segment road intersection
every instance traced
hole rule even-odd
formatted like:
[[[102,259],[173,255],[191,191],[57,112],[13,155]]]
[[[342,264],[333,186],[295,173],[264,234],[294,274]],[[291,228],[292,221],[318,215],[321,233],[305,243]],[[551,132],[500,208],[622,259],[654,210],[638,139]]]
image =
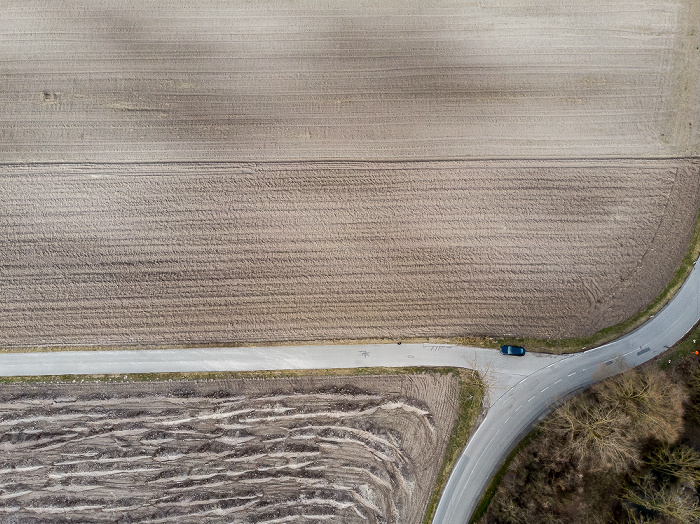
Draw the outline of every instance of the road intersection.
[[[662,353],[685,335],[700,319],[700,270],[696,266],[677,294],[660,312],[638,329],[612,342],[585,352],[559,359],[523,378],[494,402],[484,420],[470,440],[456,465],[443,493],[433,523],[459,523],[468,521],[490,480],[509,452],[532,427],[566,397],[600,380],[640,365]]]

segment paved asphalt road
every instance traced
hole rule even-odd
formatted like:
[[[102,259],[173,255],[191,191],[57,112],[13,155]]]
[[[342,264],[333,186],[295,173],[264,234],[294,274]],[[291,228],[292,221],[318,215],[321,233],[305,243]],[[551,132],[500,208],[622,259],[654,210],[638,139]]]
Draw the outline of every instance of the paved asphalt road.
[[[525,377],[565,357],[550,355],[529,353],[523,358],[507,358],[492,349],[436,344],[371,344],[373,345],[256,347],[156,350],[80,351],[23,353],[0,353],[0,376],[14,376],[115,373],[119,374],[161,372],[230,371],[348,368],[362,367],[441,366],[455,366],[476,369],[486,376],[490,385],[488,402],[491,406],[506,392]]]
[[[696,267],[674,299],[654,318],[637,330],[616,341],[578,355],[558,356],[528,353],[525,357],[506,357],[494,350],[450,345],[426,344],[228,348],[189,349],[185,350],[87,351],[0,354],[0,376],[159,372],[266,370],[277,369],[314,369],[381,366],[395,367],[421,365],[436,366],[460,366],[479,370],[489,383],[488,413],[468,444],[449,479],[437,510],[434,523],[466,523],[492,476],[510,451],[535,422],[551,411],[560,399],[601,379],[638,365],[656,356],[685,335],[700,318],[700,269]]]
[[[559,400],[602,379],[639,365],[660,354],[684,336],[700,319],[700,270],[697,265],[674,298],[654,317],[638,329],[611,343],[554,362],[524,378],[495,402],[471,439],[452,473],[439,504],[433,523],[467,523],[492,476],[508,454],[535,422],[551,411]]]

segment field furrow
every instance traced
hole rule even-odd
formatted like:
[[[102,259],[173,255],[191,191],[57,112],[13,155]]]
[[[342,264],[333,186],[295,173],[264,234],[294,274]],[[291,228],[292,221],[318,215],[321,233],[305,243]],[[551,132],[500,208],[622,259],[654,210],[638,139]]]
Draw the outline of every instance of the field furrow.
[[[3,166],[0,190],[0,346],[47,344],[187,344],[483,334],[565,337],[588,334],[634,314],[662,290],[687,248],[700,198],[698,161],[628,160],[289,163],[57,164]]]

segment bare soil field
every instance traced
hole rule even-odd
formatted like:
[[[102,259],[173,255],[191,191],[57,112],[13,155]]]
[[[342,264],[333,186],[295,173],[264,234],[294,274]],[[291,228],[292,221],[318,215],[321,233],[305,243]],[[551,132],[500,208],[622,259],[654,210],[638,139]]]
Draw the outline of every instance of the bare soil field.
[[[313,376],[297,378],[118,383],[50,384],[7,384],[0,387],[0,519],[4,522],[170,522],[195,523],[221,521],[238,523],[331,522],[420,523],[458,411],[459,381],[454,375],[426,374],[334,377]]]
[[[411,0],[405,1],[285,0],[266,2],[243,0],[143,0],[137,3],[115,0],[47,2],[42,0],[4,0],[0,20],[0,161],[135,161],[212,160],[235,161],[336,159],[364,160],[622,156],[634,157],[698,155],[700,122],[700,4],[695,0],[619,0],[589,3],[578,0]]]
[[[567,337],[589,334],[631,316],[662,291],[686,251],[700,203],[700,162],[677,160],[514,160],[498,161],[351,163],[46,164],[4,166],[0,188],[0,346],[8,348],[36,345],[153,345],[445,336],[469,334]]]
[[[0,18],[0,348],[40,345],[164,345],[505,334],[542,338],[587,335],[636,313],[662,290],[684,254],[698,207],[698,162],[682,160],[700,155],[700,2],[693,0],[618,0],[590,5],[579,0],[425,1],[392,2],[171,0],[64,2],[54,5],[39,0],[8,0]]]

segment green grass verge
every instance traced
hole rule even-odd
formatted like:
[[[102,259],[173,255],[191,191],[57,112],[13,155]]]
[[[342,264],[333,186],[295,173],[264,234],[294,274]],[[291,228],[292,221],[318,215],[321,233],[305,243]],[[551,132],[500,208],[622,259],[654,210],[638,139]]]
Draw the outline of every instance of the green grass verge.
[[[498,488],[502,479],[507,472],[510,465],[520,451],[526,447],[530,442],[534,438],[538,435],[540,431],[539,427],[533,430],[513,449],[489,484],[474,512],[470,520],[470,524],[475,524],[486,512]]]
[[[454,368],[458,374],[460,382],[459,411],[458,417],[448,443],[440,470],[434,487],[431,493],[424,520],[425,524],[431,523],[441,496],[448,479],[466,444],[472,433],[476,419],[481,409],[485,387],[483,383],[477,374],[463,369]]]
[[[700,354],[694,355],[695,351],[700,352],[700,323],[697,323],[687,335],[673,346],[658,360],[658,364],[661,369],[666,370],[673,368],[682,361],[688,358],[693,358],[700,359]]]
[[[95,344],[87,345],[54,345],[32,346],[0,346],[0,353],[27,352],[89,351],[138,350],[196,349],[247,347],[313,346],[328,345],[395,344],[399,341],[403,343],[421,343],[452,344],[456,341],[455,337],[407,337],[399,339],[379,338],[349,339],[270,341],[247,342],[233,341],[215,341],[199,343],[187,343],[175,342],[167,344],[146,344],[142,343],[128,345],[124,344],[106,345]]]

